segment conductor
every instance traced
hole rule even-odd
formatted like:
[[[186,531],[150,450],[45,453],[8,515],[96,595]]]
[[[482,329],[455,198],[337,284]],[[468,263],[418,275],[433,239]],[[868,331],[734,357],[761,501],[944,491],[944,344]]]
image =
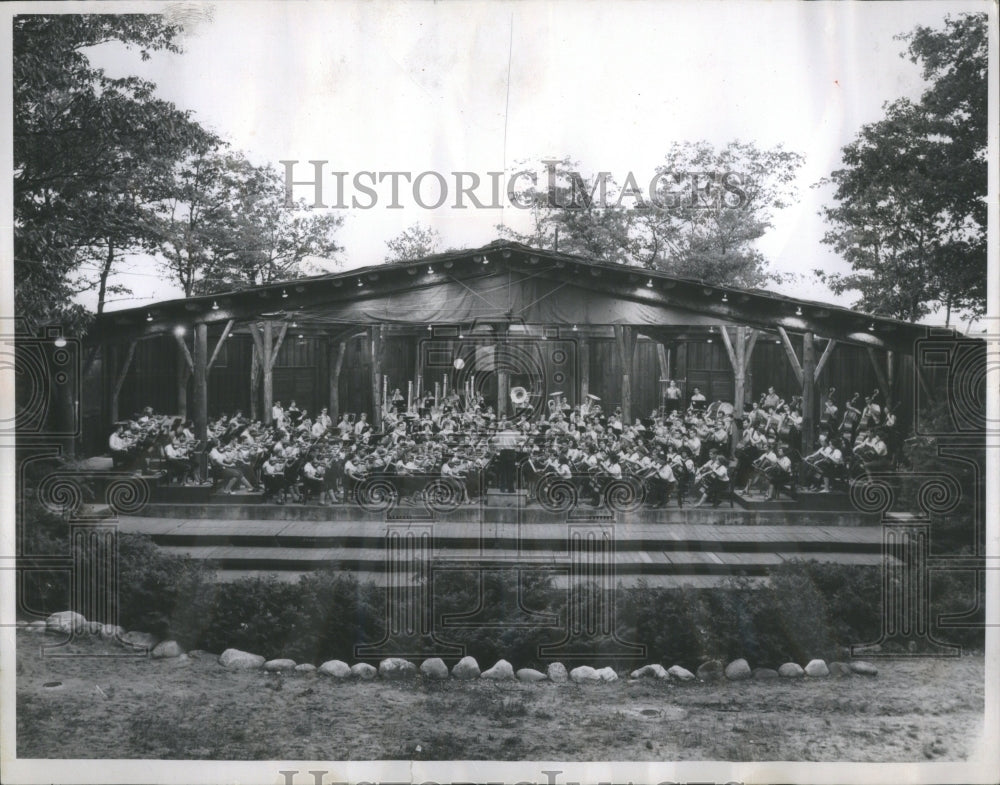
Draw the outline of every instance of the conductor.
[[[517,480],[516,475],[517,451],[521,438],[519,432],[511,426],[508,420],[504,417],[493,440],[498,451],[497,462],[499,488],[502,493],[513,493],[516,489]]]

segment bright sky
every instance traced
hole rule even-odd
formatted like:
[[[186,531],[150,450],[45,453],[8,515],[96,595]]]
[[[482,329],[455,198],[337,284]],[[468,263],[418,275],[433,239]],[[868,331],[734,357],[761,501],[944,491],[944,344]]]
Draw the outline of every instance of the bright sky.
[[[521,161],[569,155],[587,172],[610,171],[620,183],[630,170],[644,184],[672,141],[707,140],[720,146],[736,138],[767,147],[780,144],[807,157],[799,179],[799,203],[778,215],[775,230],[760,243],[776,271],[803,274],[818,268],[843,271],[845,264],[820,241],[825,226],[817,213],[831,192],[809,187],[839,165],[839,151],[864,124],[881,118],[883,103],[904,96],[918,97],[923,87],[917,66],[900,56],[905,44],[892,38],[920,24],[939,27],[947,14],[988,8],[983,2],[447,2],[347,2],[173,3],[172,12],[202,12],[184,39],[182,55],[157,54],[148,62],[109,47],[93,55],[112,74],[137,73],[157,83],[162,96],[189,110],[258,163],[299,160],[296,177],[310,179],[309,159],[328,160],[328,171],[472,171],[483,177]],[[496,239],[495,224],[524,222],[525,216],[515,209],[422,209],[404,189],[400,209],[388,209],[387,183],[374,210],[345,210],[343,268],[381,262],[389,239],[417,221],[437,228],[446,247],[475,247]],[[154,261],[143,258],[131,263],[136,275],[121,276],[136,298],[110,303],[109,310],[181,294],[157,277]],[[851,296],[837,298],[807,275],[780,288],[784,293],[850,304]]]

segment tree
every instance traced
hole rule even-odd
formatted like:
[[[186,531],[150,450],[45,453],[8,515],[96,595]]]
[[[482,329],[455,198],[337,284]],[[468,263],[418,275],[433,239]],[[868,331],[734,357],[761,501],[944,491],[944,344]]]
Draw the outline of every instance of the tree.
[[[416,223],[406,229],[391,240],[386,241],[389,252],[386,258],[386,262],[402,262],[422,258],[438,252],[440,248],[441,239],[439,234],[435,229]]]
[[[707,142],[673,144],[648,184],[639,182],[631,172],[620,186],[608,171],[589,177],[579,173],[579,164],[567,158],[548,162],[544,178],[516,196],[522,203],[532,206],[533,231],[524,234],[506,227],[498,227],[503,235],[532,245],[554,247],[557,237],[559,250],[614,262],[643,266],[710,282],[752,287],[780,278],[767,269],[767,262],[754,244],[770,228],[773,211],[786,207],[793,193],[793,180],[804,158],[779,147],[764,151],[750,143],[732,142],[718,151]]]
[[[207,134],[184,111],[153,96],[154,85],[136,77],[113,79],[91,64],[85,52],[91,47],[114,41],[138,52],[145,60],[153,50],[176,51],[177,28],[152,15],[19,15],[14,18],[14,113],[15,306],[18,314],[34,324],[61,323],[70,331],[83,329],[90,318],[83,307],[72,303],[73,296],[87,289],[98,288],[98,311],[103,310],[110,272],[125,252],[139,248],[147,241],[140,216],[146,197],[143,186]]]
[[[834,184],[836,204],[821,211],[830,226],[822,241],[836,249],[851,265],[852,273],[828,275],[815,271],[835,292],[858,291],[857,307],[870,312],[916,321],[938,308],[945,308],[947,324],[956,311],[974,316],[985,312],[986,279],[987,171],[987,15],[971,14],[947,19],[943,30],[920,27],[897,39],[909,42],[904,56],[920,66],[928,86],[917,103],[904,98],[885,105],[885,118],[861,128],[857,138],[842,149],[843,166],[822,182]]]

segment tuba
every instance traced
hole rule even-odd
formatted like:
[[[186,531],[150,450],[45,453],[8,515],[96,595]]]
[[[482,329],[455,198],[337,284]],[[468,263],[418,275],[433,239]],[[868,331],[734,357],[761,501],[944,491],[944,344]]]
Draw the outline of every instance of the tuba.
[[[510,390],[509,395],[512,403],[516,406],[523,406],[527,403],[529,396],[528,392],[524,387],[518,386]]]

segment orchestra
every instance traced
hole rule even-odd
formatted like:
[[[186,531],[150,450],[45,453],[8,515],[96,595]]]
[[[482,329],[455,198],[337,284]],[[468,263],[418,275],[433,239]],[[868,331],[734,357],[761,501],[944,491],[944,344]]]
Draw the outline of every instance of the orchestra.
[[[897,442],[895,408],[881,404],[878,389],[863,399],[859,393],[846,402],[840,418],[832,388],[818,407],[822,411],[816,448],[801,457],[802,402],[797,396],[786,402],[773,387],[737,413],[731,403],[708,400],[694,387],[685,407],[672,381],[663,405],[629,424],[618,406],[605,415],[599,397],[589,394],[579,406],[570,405],[561,392],[551,395],[546,406],[532,407],[533,394],[521,389],[510,391],[516,414],[499,418],[481,395],[432,389],[428,394],[403,396],[397,388],[387,400],[379,427],[374,427],[366,412],[340,414],[335,421],[324,407],[314,419],[292,400],[286,410],[276,401],[271,425],[249,421],[240,410],[208,422],[208,444],[197,442],[192,423],[145,410],[131,420],[118,423],[107,444],[115,467],[146,471],[157,458],[169,482],[198,483],[203,458],[211,480],[225,493],[262,492],[266,501],[329,504],[354,500],[358,487],[371,477],[387,478],[401,498],[418,498],[432,478],[439,478],[462,503],[473,501],[489,487],[508,494],[523,490],[534,501],[540,483],[548,476],[571,482],[581,500],[600,505],[609,484],[623,480],[642,488],[645,504],[658,509],[675,500],[679,507],[692,496],[698,504],[719,504],[731,489],[751,496],[757,489],[770,500],[793,494],[800,474],[808,490],[841,490],[852,476],[892,466]]]

